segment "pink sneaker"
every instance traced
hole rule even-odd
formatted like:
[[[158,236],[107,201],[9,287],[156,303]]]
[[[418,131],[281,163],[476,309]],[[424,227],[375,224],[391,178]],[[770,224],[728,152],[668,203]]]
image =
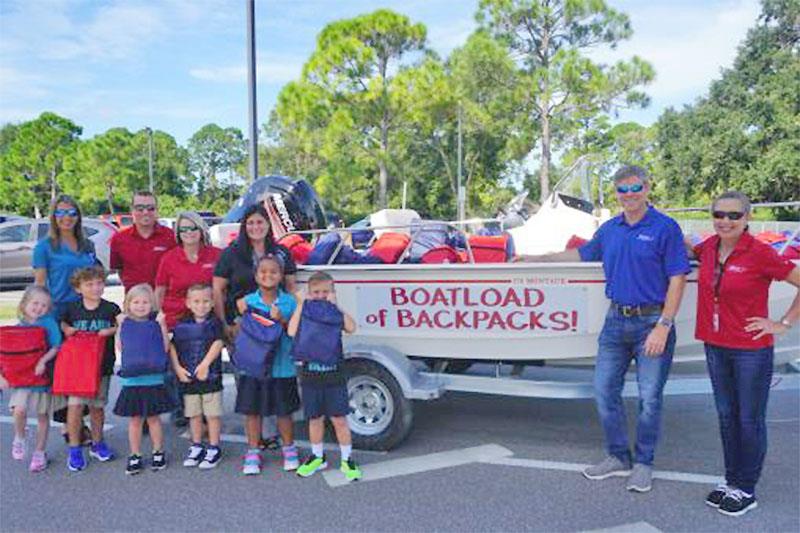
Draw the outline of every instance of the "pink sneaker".
[[[12,455],[13,459],[18,460],[23,460],[25,456],[26,452],[26,444],[25,440],[18,437],[14,437],[12,444]]]
[[[29,472],[40,472],[46,469],[48,464],[48,460],[45,452],[41,451],[35,451],[32,456],[31,462],[29,468]]]

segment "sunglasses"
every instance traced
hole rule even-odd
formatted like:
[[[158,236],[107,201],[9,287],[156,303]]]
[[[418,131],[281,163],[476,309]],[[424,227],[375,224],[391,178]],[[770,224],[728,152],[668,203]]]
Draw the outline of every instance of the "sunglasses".
[[[720,211],[716,210],[712,212],[713,219],[722,219],[727,218],[732,221],[735,221],[739,220],[745,216],[745,213],[736,211]]]
[[[182,226],[177,228],[178,233],[187,233],[199,230],[199,226]]]
[[[57,218],[62,218],[67,216],[72,217],[78,217],[78,210],[75,208],[70,208],[66,209],[54,209],[54,216]]]
[[[637,193],[641,192],[645,186],[641,183],[637,183],[630,185],[620,185],[616,186],[616,191],[621,194],[625,194],[630,192]]]
[[[133,209],[138,212],[155,212],[156,210],[156,206],[154,205],[135,205],[134,204]]]

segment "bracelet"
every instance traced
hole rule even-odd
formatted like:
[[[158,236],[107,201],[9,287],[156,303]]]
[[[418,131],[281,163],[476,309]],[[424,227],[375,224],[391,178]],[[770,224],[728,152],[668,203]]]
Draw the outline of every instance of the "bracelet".
[[[674,320],[669,318],[665,317],[663,315],[658,318],[657,324],[660,325],[667,327],[668,329],[672,328],[674,324]]]
[[[788,318],[785,317],[780,320],[780,324],[781,324],[787,328],[787,329],[791,329],[793,325]]]

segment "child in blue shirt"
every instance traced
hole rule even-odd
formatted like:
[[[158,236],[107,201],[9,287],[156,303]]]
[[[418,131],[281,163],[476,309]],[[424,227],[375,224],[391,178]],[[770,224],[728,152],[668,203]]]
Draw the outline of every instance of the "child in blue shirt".
[[[27,412],[30,407],[36,412],[38,425],[35,449],[29,467],[30,472],[42,472],[47,466],[48,462],[45,450],[49,429],[49,417],[51,409],[51,400],[50,387],[46,386],[18,387],[12,388],[9,401],[9,407],[13,414],[15,435],[12,444],[12,457],[16,460],[24,460],[26,453],[26,435]],[[46,333],[48,350],[38,359],[34,372],[39,377],[47,372],[49,364],[55,358],[62,339],[58,324],[50,314],[52,303],[49,291],[41,286],[32,285],[27,287],[18,306],[19,326],[43,328]],[[0,388],[8,388],[8,382],[0,373]]]
[[[309,422],[309,439],[311,443],[312,453],[296,471],[299,476],[308,477],[320,470],[327,468],[327,462],[323,450],[324,420],[326,416],[330,419],[340,446],[341,456],[340,469],[351,482],[361,478],[361,471],[352,458],[352,438],[346,417],[350,411],[346,377],[341,366],[342,357],[341,332],[354,333],[356,328],[355,320],[336,306],[334,280],[329,274],[319,271],[308,279],[306,301],[301,301],[288,326],[288,334],[298,343],[303,328],[316,328],[321,337],[324,333],[326,345],[312,348],[309,352],[318,352],[318,356],[332,356],[323,361],[309,355],[299,344],[295,346],[298,352],[303,351],[303,364],[300,376],[302,387],[302,400],[305,417]],[[316,307],[328,307],[329,314],[335,314],[338,320],[311,325],[303,313],[304,304],[310,306],[309,301],[325,301],[325,305]],[[300,360],[301,353],[295,353],[295,358]],[[334,326],[336,331],[330,331]]]
[[[292,414],[299,409],[300,403],[297,386],[296,373],[291,355],[291,340],[284,332],[272,364],[271,376],[263,379],[241,374],[238,378],[235,412],[245,415],[245,427],[248,443],[248,450],[244,458],[243,472],[246,476],[260,474],[262,461],[260,450],[263,417],[275,415],[282,443],[283,467],[285,471],[297,470],[299,464],[298,453],[294,443]],[[259,289],[239,301],[239,310],[242,314],[249,308],[261,311],[285,326],[297,307],[295,297],[281,289],[283,278],[283,263],[277,255],[267,254],[258,261],[255,276]]]

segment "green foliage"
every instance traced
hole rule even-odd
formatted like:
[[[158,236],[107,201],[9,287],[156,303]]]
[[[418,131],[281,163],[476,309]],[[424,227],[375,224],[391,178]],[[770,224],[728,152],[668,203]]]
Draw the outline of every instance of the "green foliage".
[[[240,188],[243,181],[237,171],[246,163],[247,157],[246,143],[240,129],[231,127],[223,128],[211,122],[199,129],[189,140],[187,145],[189,170],[194,173],[194,186],[199,197],[205,202],[212,203],[224,198]],[[221,181],[221,174],[227,178],[223,184]]]
[[[667,110],[658,120],[659,163],[662,167],[670,199],[685,204],[705,202],[727,189],[739,189],[757,202],[796,200],[800,194],[800,35],[796,25],[800,17],[800,3],[786,0],[765,0],[757,25],[749,31],[732,68],[724,71],[720,79],[712,83],[709,94],[681,111]],[[797,217],[796,213],[782,212],[780,216]]]
[[[76,148],[82,129],[70,120],[50,112],[44,112],[38,118],[16,126],[7,126],[3,128],[2,142],[0,156],[0,209],[12,211],[28,215],[46,212],[50,200],[61,187],[58,179],[65,161]]]
[[[481,25],[519,59],[519,84],[523,115],[520,123],[537,125],[541,147],[539,185],[539,200],[543,202],[549,193],[552,150],[567,148],[569,139],[619,106],[646,106],[649,100],[637,87],[654,79],[654,70],[650,64],[635,56],[629,61],[620,61],[612,65],[596,64],[583,54],[586,50],[601,45],[613,46],[633,35],[628,16],[607,6],[603,0],[480,0],[477,18]]]

